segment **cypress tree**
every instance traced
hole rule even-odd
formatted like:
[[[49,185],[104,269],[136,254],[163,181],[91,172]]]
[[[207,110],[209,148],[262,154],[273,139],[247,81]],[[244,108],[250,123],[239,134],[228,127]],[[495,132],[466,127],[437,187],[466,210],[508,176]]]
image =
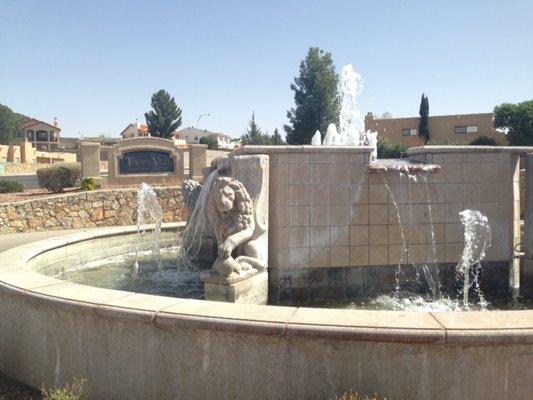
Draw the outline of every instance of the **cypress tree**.
[[[315,131],[319,129],[324,137],[327,127],[331,123],[338,125],[340,106],[340,98],[338,92],[338,75],[335,70],[331,54],[325,52],[317,47],[311,47],[308,52],[306,58],[300,63],[299,76],[295,78],[291,88],[294,92],[295,107],[286,113],[290,124],[283,127],[286,133],[287,144],[310,144]]]
[[[285,143],[285,142],[281,136],[277,128],[274,131],[274,133],[271,138],[271,140],[270,140],[272,145],[284,145]]]
[[[420,117],[419,122],[418,132],[420,137],[424,140],[425,145],[429,140],[429,104],[428,97],[423,93],[421,97],[420,107],[419,112]]]
[[[173,97],[165,90],[162,89],[152,95],[151,102],[151,107],[154,109],[144,114],[151,135],[163,138],[170,138],[175,130],[182,124],[182,110],[177,106]]]

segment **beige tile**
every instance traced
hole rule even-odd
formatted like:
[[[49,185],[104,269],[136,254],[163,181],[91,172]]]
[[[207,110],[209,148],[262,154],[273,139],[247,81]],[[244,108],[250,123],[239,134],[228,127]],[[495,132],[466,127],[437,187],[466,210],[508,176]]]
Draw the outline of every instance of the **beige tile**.
[[[473,163],[469,164],[463,165],[463,181],[466,182],[480,182],[480,164],[476,163]]]
[[[428,187],[430,198],[431,203],[440,203],[444,202],[444,184],[442,183],[434,183],[432,184],[428,184]]]
[[[408,246],[409,252],[409,262],[414,263],[425,263],[427,259],[427,245],[423,244],[413,244]]]
[[[350,154],[349,157],[349,163],[359,165],[365,164],[366,163],[365,158],[366,157],[362,154]]]
[[[349,191],[349,203],[352,204],[368,204],[369,194],[369,186],[365,184],[363,185],[351,185]]]
[[[372,225],[369,227],[370,243],[371,245],[375,245],[388,244],[388,230],[389,226],[387,225]]]
[[[392,244],[388,246],[388,264],[393,265],[399,264],[403,264],[407,263],[407,256],[405,253],[405,247],[401,244],[396,244],[392,245]]]
[[[328,164],[320,164],[316,163],[318,164],[311,164],[310,167],[310,182],[313,183],[327,184],[329,181],[329,173],[330,165]]]
[[[290,185],[290,199],[291,205],[309,205],[309,185],[299,184]]]
[[[446,164],[451,163],[462,163],[463,161],[463,155],[459,153],[448,153],[444,155],[444,161]]]
[[[310,222],[310,206],[290,206],[290,226],[293,227],[309,226]]]
[[[274,227],[288,226],[289,224],[289,206],[275,206],[271,208],[270,222],[271,220]]]
[[[290,153],[289,156],[289,162],[292,163],[309,163],[309,154],[303,153]]]
[[[310,243],[311,247],[329,247],[330,243],[330,226],[321,226],[319,227],[315,227],[310,229]]]
[[[329,186],[323,185],[310,185],[310,205],[329,205],[329,201],[330,193]]]
[[[445,242],[450,243],[463,243],[463,225],[460,223],[447,223],[449,224],[445,224]]]
[[[459,261],[462,253],[463,248],[463,244],[461,243],[446,243],[445,245],[445,249],[444,262],[450,262],[454,263]]]
[[[407,239],[408,244],[423,244],[427,243],[427,235],[430,229],[429,224],[414,224],[412,225],[408,225],[404,228]]]
[[[369,265],[369,246],[352,246],[350,249],[350,266],[365,266]]]
[[[351,183],[349,181],[349,163],[331,163],[330,166],[330,184],[338,183],[345,184]]]
[[[367,184],[369,180],[369,178],[366,165],[350,164],[349,165],[349,181],[352,185],[363,184]]]
[[[388,206],[386,205],[370,205],[369,208],[369,214],[370,224],[373,225],[384,225],[388,224]]]
[[[391,244],[400,244],[402,243],[402,239],[400,226],[396,223],[392,224],[388,224],[388,243]]]
[[[388,265],[388,245],[369,245],[369,265]]]
[[[445,202],[448,203],[460,203],[464,201],[463,196],[463,184],[461,183],[446,183],[445,186]]]
[[[444,158],[444,154],[432,154],[432,162],[438,164],[444,164],[445,160]]]
[[[278,256],[278,267],[281,268],[286,268],[290,267],[290,249],[288,248],[283,248],[279,249],[277,254]]]
[[[503,178],[501,175],[501,169],[500,164],[496,163],[482,163],[480,166],[480,182],[501,182]]]
[[[490,224],[492,222],[496,222],[500,220],[499,211],[499,203],[497,202],[482,202],[481,204],[480,211],[486,215]],[[519,210],[519,203],[517,203]]]
[[[280,184],[289,184],[289,180],[290,174],[289,164],[279,164],[278,162],[277,169],[277,183]]]
[[[333,164],[345,164],[349,162],[350,158],[349,159],[349,154],[343,153],[345,154],[332,153],[334,154],[330,154],[330,162]]]
[[[331,226],[330,233],[330,247],[348,246],[350,241],[350,235],[349,226]]]
[[[481,200],[481,195],[480,184],[478,183],[471,183],[463,185],[463,197],[465,202],[476,202]]]
[[[350,207],[347,205],[334,205],[330,207],[330,221],[331,225],[348,225],[350,220]]]
[[[462,172],[462,167],[463,165],[459,163],[454,163],[452,164],[445,164],[442,170],[443,175],[444,177],[444,181],[450,183],[461,183],[463,179]]]
[[[383,185],[376,184],[373,184],[369,185],[369,204],[387,204],[389,200],[389,195],[387,190],[385,186]]]
[[[307,227],[291,227],[289,231],[289,246],[292,248],[309,247],[309,235],[310,229]]]
[[[349,203],[349,185],[342,185],[334,184],[330,186],[330,205],[345,205]]]
[[[463,210],[463,204],[459,203],[446,203],[444,208],[445,212],[444,216],[445,220],[445,223],[449,223],[460,222],[459,216],[459,212]]]
[[[367,246],[370,244],[369,239],[369,225],[351,225],[350,228],[350,246]]]
[[[278,157],[278,164],[284,164],[289,163],[289,154],[279,154]]]
[[[433,229],[435,241],[438,243],[444,243],[445,241],[445,224],[433,224]],[[430,237],[431,240],[431,235]],[[431,234],[431,230],[430,233]]]
[[[311,205],[310,208],[310,225],[314,227],[317,226],[328,226],[328,228],[330,224],[329,211],[329,206],[325,205]]]
[[[307,248],[290,248],[290,267],[294,269],[297,268],[299,269],[304,268],[309,268],[310,264],[310,250],[307,246]]]
[[[309,173],[310,165],[307,163],[290,163],[290,184],[300,183],[305,184],[309,183]]]
[[[434,224],[440,223],[444,223],[445,221],[445,203],[438,203],[436,204],[431,204],[431,216]],[[430,222],[429,217],[429,209],[428,211],[428,218],[427,222]]]
[[[310,266],[312,268],[326,268],[330,267],[330,247],[311,247]]]
[[[329,159],[330,157],[328,153],[314,153],[310,154],[310,163],[324,163],[329,164]]]
[[[336,247],[330,249],[330,265],[333,267],[344,267],[349,266],[350,262],[350,249],[347,245],[343,247]]]
[[[369,225],[369,205],[350,205],[350,225]]]
[[[276,227],[274,228],[270,228],[269,242],[269,246],[271,246],[276,249],[289,247],[289,227]]]
[[[481,159],[480,157],[480,153],[463,153],[463,163],[479,163]]]
[[[289,204],[289,185],[283,184],[277,184],[275,185],[271,185],[270,191],[270,195],[274,205],[285,205]]]

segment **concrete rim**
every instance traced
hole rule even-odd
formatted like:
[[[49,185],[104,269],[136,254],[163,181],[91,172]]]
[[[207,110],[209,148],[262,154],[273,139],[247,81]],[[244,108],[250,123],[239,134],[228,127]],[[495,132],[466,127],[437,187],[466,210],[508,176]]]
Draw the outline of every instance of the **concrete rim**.
[[[139,322],[161,326],[171,326],[189,329],[200,329],[270,336],[381,342],[484,345],[489,344],[516,344],[533,343],[533,310],[514,311],[424,312],[354,310],[232,304],[202,300],[173,298],[86,286],[67,282],[40,274],[26,268],[27,261],[49,250],[92,239],[134,233],[138,229],[134,226],[90,230],[66,236],[43,240],[15,247],[0,254],[3,263],[0,267],[0,290],[9,294],[22,297],[26,300],[57,309],[70,309],[80,313],[95,313],[106,318]],[[163,230],[183,229],[185,223],[163,224]]]

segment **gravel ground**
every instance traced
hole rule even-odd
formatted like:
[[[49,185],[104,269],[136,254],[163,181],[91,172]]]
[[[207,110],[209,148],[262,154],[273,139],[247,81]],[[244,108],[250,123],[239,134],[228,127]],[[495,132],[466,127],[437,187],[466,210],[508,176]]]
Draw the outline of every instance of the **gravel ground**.
[[[42,400],[42,397],[40,391],[38,391],[11,379],[0,373],[0,400]]]

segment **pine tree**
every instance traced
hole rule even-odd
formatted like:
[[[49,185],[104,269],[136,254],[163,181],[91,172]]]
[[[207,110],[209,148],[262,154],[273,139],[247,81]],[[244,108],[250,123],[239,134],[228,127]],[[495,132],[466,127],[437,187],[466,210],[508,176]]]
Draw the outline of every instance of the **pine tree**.
[[[279,132],[277,128],[274,130],[274,134],[271,136],[270,141],[272,145],[285,145],[285,142]]]
[[[182,124],[182,110],[177,106],[173,97],[165,90],[162,89],[152,95],[151,102],[151,107],[154,109],[144,114],[151,135],[163,138],[170,138],[175,130]]]
[[[251,120],[249,121],[249,125],[245,135],[242,136],[242,145],[270,145],[270,136],[267,134],[263,134],[262,130],[258,126],[255,120],[255,112],[253,112]]]
[[[424,140],[424,144],[427,144],[429,140],[429,104],[428,97],[423,93],[421,97],[420,107],[419,112],[420,117],[419,124],[418,132],[420,137]]]
[[[325,52],[317,47],[311,47],[308,52],[306,58],[300,63],[299,76],[295,78],[291,88],[294,92],[295,107],[286,113],[290,124],[285,126],[287,144],[310,144],[312,137],[317,130],[321,130],[323,138],[330,123],[338,124],[340,105],[340,99],[338,91],[338,75],[335,71],[331,54]]]

